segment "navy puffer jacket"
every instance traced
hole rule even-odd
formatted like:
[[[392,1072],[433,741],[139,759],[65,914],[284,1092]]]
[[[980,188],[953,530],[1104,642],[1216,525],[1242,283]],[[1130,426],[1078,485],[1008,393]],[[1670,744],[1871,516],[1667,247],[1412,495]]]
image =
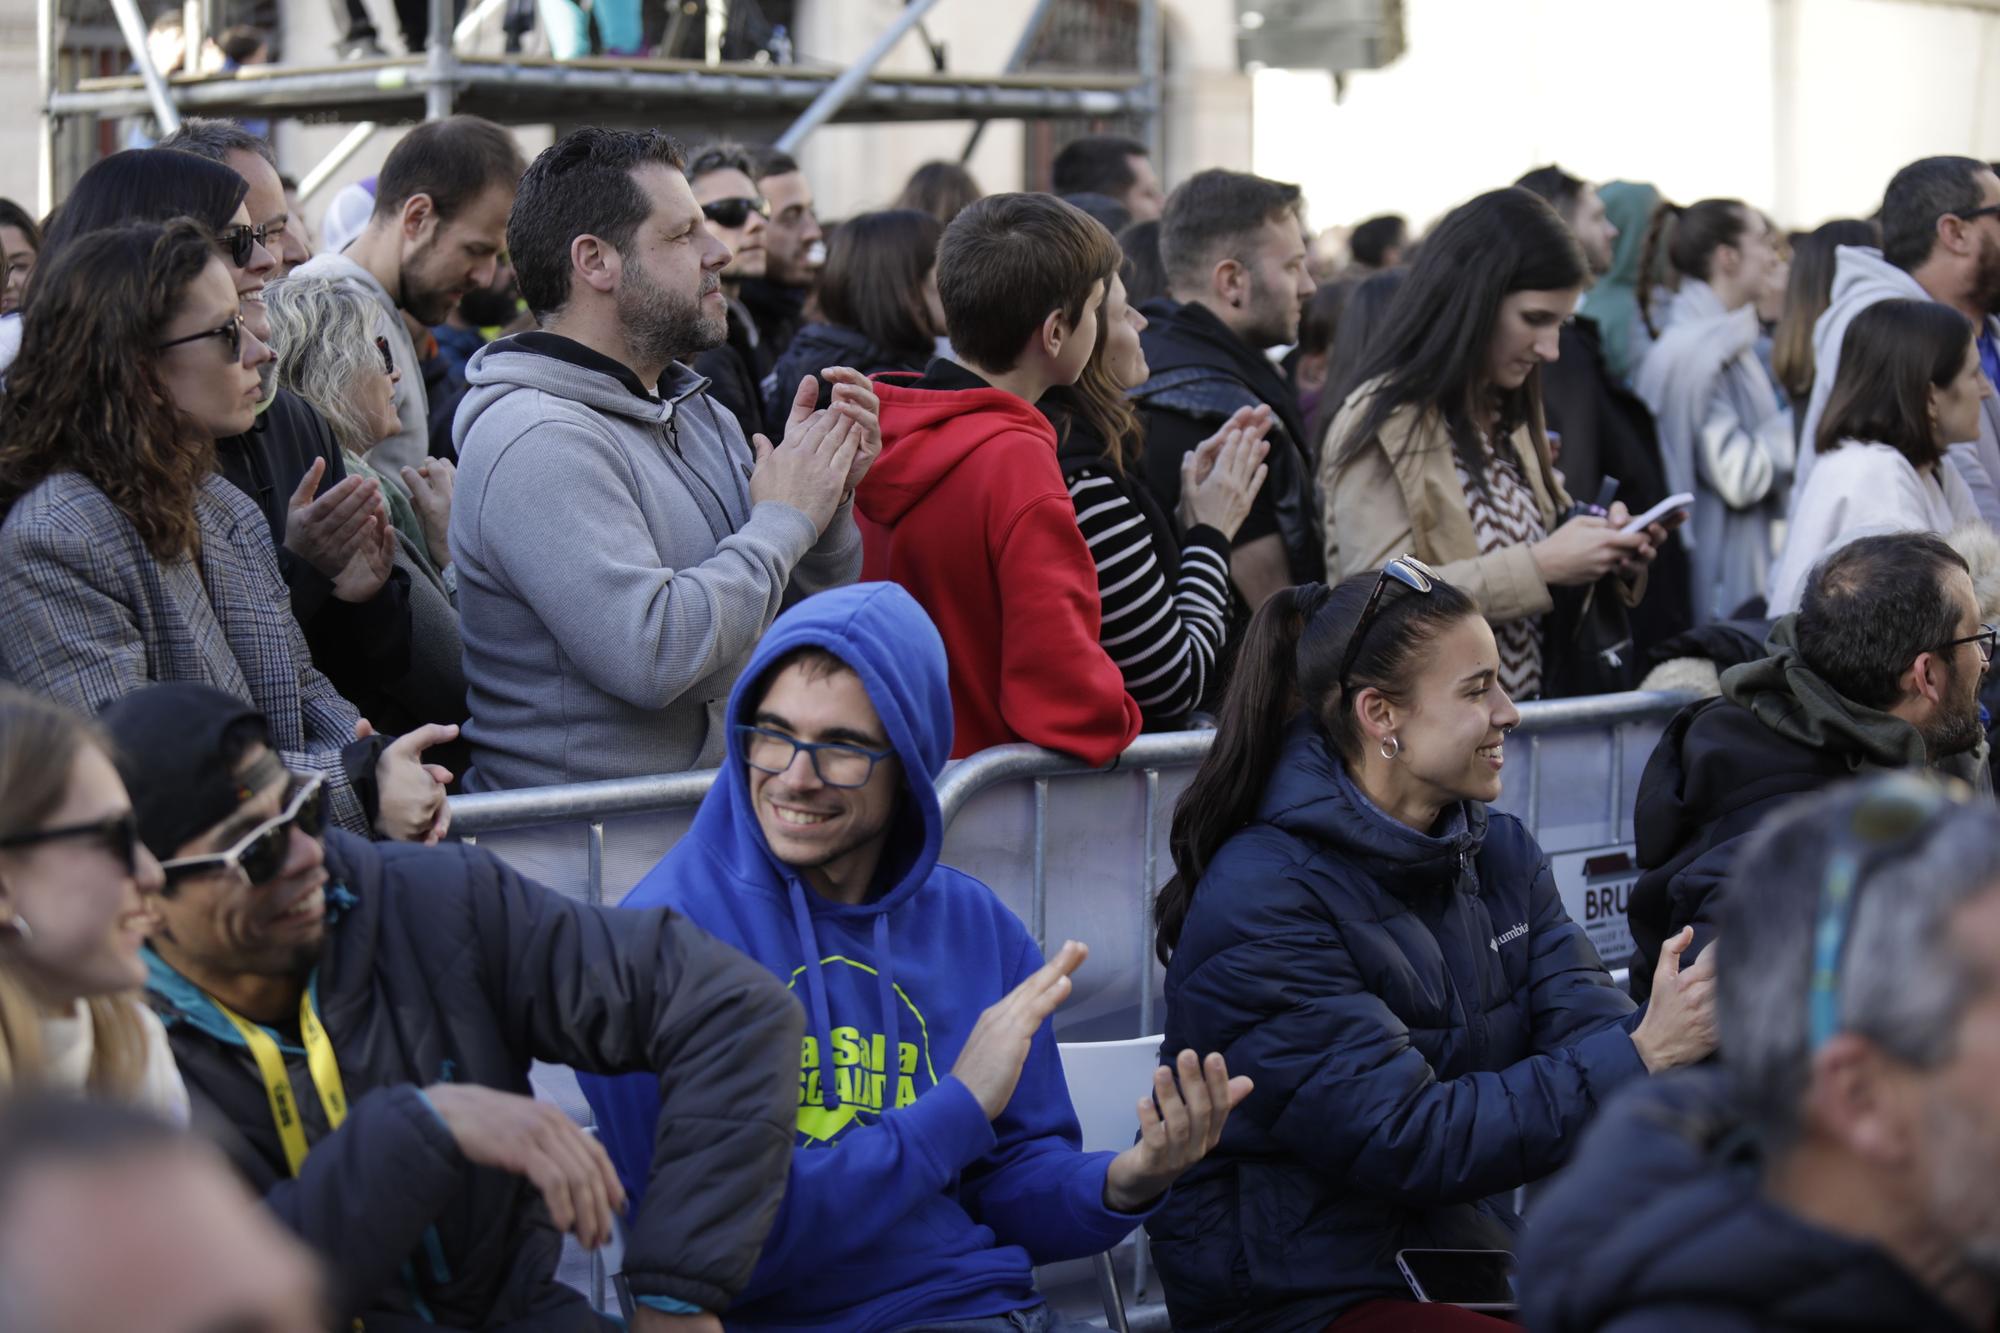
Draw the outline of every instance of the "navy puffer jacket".
[[[1358,790],[1320,728],[1305,717],[1294,722],[1255,819],[1222,846],[1200,881],[1167,974],[1166,1050],[1222,1051],[1232,1073],[1251,1076],[1256,1090],[1228,1123],[1219,1150],[1186,1175],[1149,1225],[1176,1329],[1314,1329],[1366,1299],[1409,1297],[1394,1258],[1402,1247],[1512,1248],[1520,1224],[1508,1194],[1559,1167],[1601,1099],[1645,1070],[1626,1030],[1632,1007],[1562,906],[1545,855],[1519,822],[1472,802],[1446,810],[1440,835],[1423,835],[1388,818]]]

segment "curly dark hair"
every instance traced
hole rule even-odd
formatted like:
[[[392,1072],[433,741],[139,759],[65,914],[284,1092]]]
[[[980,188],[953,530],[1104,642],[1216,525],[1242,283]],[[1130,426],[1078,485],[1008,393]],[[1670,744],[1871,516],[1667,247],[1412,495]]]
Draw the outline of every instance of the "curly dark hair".
[[[181,217],[165,224],[139,223],[81,235],[54,257],[38,277],[36,298],[25,310],[21,353],[10,369],[0,403],[0,520],[29,491],[53,473],[73,469],[97,486],[130,520],[155,558],[165,561],[199,553],[196,494],[215,467],[215,444],[176,406],[158,372],[158,342],[188,288],[216,256],[216,241],[205,224]]]

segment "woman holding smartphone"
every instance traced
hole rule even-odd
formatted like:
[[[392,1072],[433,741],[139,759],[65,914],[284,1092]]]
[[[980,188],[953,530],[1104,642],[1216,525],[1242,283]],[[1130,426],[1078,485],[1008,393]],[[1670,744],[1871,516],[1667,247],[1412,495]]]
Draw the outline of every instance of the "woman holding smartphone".
[[[1561,902],[1545,854],[1515,818],[1491,812],[1518,712],[1502,687],[1495,635],[1473,599],[1410,556],[1334,588],[1310,584],[1277,594],[1254,618],[1224,701],[1216,742],[1175,811],[1172,840],[1176,874],[1156,902],[1159,950],[1167,965],[1166,1049],[1218,1050],[1256,1086],[1226,1127],[1219,1149],[1182,1180],[1148,1224],[1177,1329],[1501,1329],[1491,1317],[1445,1304],[1419,1305],[1396,1260],[1402,1250],[1511,1250],[1520,1227],[1511,1192],[1559,1167],[1598,1105],[1625,1081],[1705,1057],[1714,1048],[1712,962],[1677,967],[1686,936],[1664,949],[1651,1005],[1640,1021]]]

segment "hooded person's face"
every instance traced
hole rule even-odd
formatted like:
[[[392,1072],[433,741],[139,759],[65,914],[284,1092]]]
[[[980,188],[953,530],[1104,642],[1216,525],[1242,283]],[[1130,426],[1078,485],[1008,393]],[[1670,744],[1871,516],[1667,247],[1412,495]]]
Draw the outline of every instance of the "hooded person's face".
[[[878,760],[869,757],[894,748],[860,678],[853,672],[816,658],[792,663],[777,673],[748,720],[758,732],[743,735],[751,801],[761,830],[773,855],[826,897],[856,903],[866,900],[897,810],[902,768],[893,753]],[[793,741],[836,747],[811,752],[795,748]]]

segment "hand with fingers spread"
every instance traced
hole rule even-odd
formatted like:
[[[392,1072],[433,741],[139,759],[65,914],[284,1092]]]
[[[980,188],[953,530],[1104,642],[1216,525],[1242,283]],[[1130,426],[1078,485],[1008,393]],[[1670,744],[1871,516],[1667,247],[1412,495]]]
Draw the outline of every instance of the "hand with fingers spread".
[[[973,1093],[990,1121],[998,1118],[1012,1098],[1037,1031],[1071,993],[1071,976],[1087,957],[1087,946],[1075,941],[1066,941],[1053,957],[1006,996],[981,1013],[950,1072]]]
[[[601,1145],[554,1106],[530,1097],[475,1085],[454,1083],[429,1086],[423,1093],[469,1162],[526,1177],[544,1199],[558,1232],[573,1234],[586,1250],[596,1250],[613,1239],[614,1217],[625,1208],[626,1198],[611,1161]]]
[[[348,562],[332,576],[334,597],[342,602],[359,603],[371,600],[387,582],[393,569],[397,540],[385,508],[378,504],[377,511],[366,516]]]
[[[1229,1077],[1224,1056],[1213,1052],[1203,1062],[1193,1050],[1183,1050],[1172,1066],[1162,1065],[1155,1071],[1152,1091],[1137,1103],[1141,1140],[1114,1158],[1107,1169],[1104,1198],[1107,1208],[1123,1212],[1141,1212],[1168,1189],[1179,1176],[1216,1148],[1229,1114],[1254,1090],[1249,1077]]]
[[[1632,1040],[1649,1072],[1656,1072],[1702,1061],[1716,1050],[1718,1038],[1714,1009],[1716,944],[1711,944],[1693,964],[1682,970],[1681,957],[1694,941],[1694,930],[1686,926],[1679,934],[1668,939],[1662,946],[1645,1015],[1632,1034]]]
[[[1182,457],[1181,518],[1184,526],[1207,525],[1233,540],[1267,477],[1268,433],[1276,418],[1267,405],[1239,409],[1216,433]]]
[[[372,478],[349,475],[321,496],[317,491],[327,469],[324,458],[315,458],[288,500],[284,548],[330,579],[336,579],[351,565],[362,543],[367,521],[374,516],[386,517],[379,484]]]
[[[880,404],[872,383],[864,374],[847,367],[831,367],[823,371],[824,381],[833,386],[830,410],[850,415],[861,430],[861,436],[847,479],[846,495],[851,496],[864,478],[883,448],[879,419]]]
[[[456,738],[459,728],[448,724],[426,724],[398,738],[384,749],[376,766],[377,806],[376,833],[387,839],[436,845],[448,830],[451,817],[445,791],[453,775],[446,769],[421,761],[425,750]],[[374,733],[365,718],[356,727],[357,740]]]
[[[866,430],[850,412],[832,410],[808,411],[801,416],[801,406],[809,404],[808,387],[816,399],[817,384],[809,375],[801,386],[783,442],[775,446],[762,433],[753,437],[756,461],[749,484],[752,506],[768,501],[789,505],[807,515],[819,533],[824,534],[845,494],[848,475]]]
[[[401,476],[423,529],[426,547],[436,567],[442,569],[451,562],[448,538],[456,467],[447,459],[433,458],[416,468],[406,466],[401,469]]]

